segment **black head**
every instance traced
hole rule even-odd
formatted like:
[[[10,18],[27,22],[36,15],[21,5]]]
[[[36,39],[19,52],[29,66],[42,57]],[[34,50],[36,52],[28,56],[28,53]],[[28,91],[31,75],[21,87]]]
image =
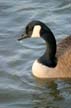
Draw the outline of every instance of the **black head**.
[[[50,29],[43,23],[39,21],[31,21],[26,27],[24,32],[18,40],[22,40],[23,39],[33,37],[43,37],[44,39],[44,35],[50,32]]]

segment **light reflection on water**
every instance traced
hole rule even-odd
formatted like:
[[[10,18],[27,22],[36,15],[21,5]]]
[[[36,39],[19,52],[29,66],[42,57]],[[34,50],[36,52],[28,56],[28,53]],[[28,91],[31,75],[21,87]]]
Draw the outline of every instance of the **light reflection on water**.
[[[41,39],[42,40],[38,39],[34,40],[35,39],[30,40],[30,39],[19,42],[17,40],[18,37],[20,36],[24,29],[26,25],[30,20],[34,20],[34,19],[43,21],[44,22],[51,28],[58,42],[66,36],[71,34],[71,23],[70,25],[71,17],[71,0],[58,0],[60,1],[54,0],[53,1],[49,0],[44,2],[43,0],[36,0],[32,1],[32,0],[27,1],[23,0],[11,0],[13,1],[5,0],[0,1],[0,108],[67,108],[68,106],[71,107],[71,85],[70,81],[56,80],[53,82],[52,80],[48,81],[40,80],[36,79],[32,76],[31,67],[32,69],[32,64],[36,58],[40,57],[41,53],[43,54],[45,50],[45,42]]]

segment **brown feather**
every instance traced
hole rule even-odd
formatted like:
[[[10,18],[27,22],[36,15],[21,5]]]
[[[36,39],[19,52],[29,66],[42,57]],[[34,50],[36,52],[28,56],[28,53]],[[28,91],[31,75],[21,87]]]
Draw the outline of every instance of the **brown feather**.
[[[71,78],[71,36],[68,37],[64,39],[58,44],[57,49],[57,55],[56,53],[58,60],[58,64],[57,62],[58,66],[57,64],[58,70],[62,71],[61,72],[63,77],[67,77],[66,76],[70,78]]]
[[[56,52],[57,60],[57,64],[55,68],[50,68],[43,65],[39,63],[37,62],[39,61],[35,61],[32,68],[33,74],[35,76],[39,78],[56,78],[54,79],[59,78],[60,79],[61,78],[66,79],[67,78],[71,78],[71,36],[70,36],[66,38],[61,41],[57,46],[57,54]]]

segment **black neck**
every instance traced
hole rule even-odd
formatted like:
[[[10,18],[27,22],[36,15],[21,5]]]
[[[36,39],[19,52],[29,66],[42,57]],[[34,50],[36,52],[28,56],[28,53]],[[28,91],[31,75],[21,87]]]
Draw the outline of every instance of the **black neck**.
[[[46,50],[43,56],[40,57],[38,61],[43,64],[50,67],[55,67],[56,65],[56,61],[57,61],[55,56],[56,54],[56,41],[54,36],[52,32],[48,29],[50,31],[46,32],[45,33],[44,37],[42,34],[42,38],[45,40],[46,44]]]

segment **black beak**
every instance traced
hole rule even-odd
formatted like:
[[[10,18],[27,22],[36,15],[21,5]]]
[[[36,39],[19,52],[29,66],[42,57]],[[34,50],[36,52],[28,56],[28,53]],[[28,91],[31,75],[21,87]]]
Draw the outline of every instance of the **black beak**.
[[[22,36],[18,38],[18,41],[20,41],[20,40],[28,38],[27,34],[23,33],[25,34],[20,35]]]

